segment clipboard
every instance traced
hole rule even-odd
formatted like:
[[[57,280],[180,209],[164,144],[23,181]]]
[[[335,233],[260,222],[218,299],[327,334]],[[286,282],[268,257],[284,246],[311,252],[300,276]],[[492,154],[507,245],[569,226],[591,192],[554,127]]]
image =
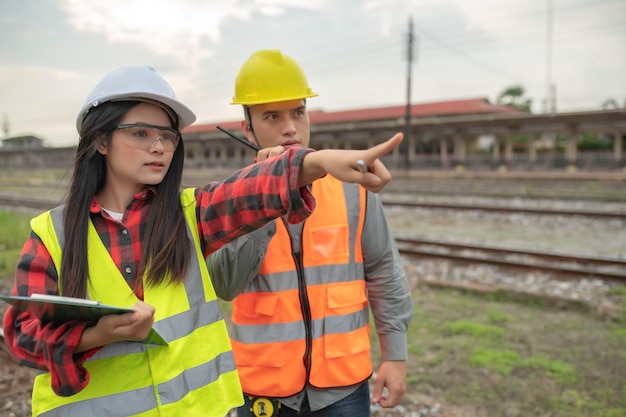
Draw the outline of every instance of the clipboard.
[[[94,300],[76,298],[52,295],[34,294],[31,297],[0,295],[0,300],[10,304],[20,311],[27,311],[39,317],[42,322],[60,324],[72,320],[95,322],[100,318],[106,315],[115,314],[123,314],[135,311],[133,309],[103,304]],[[157,331],[152,328],[147,337],[140,343],[167,346],[168,344]]]

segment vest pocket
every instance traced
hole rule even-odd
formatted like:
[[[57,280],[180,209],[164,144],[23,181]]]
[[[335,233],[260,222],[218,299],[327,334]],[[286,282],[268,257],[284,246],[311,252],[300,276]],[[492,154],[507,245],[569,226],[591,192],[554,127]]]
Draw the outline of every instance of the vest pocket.
[[[370,350],[369,329],[369,314],[368,303],[365,291],[365,282],[360,280],[336,284],[327,287],[327,309],[324,320],[324,356],[328,359],[343,357],[353,355]]]
[[[336,262],[338,260],[344,261],[349,258],[349,237],[347,225],[341,225],[334,227],[328,227],[313,229],[310,230],[309,234],[311,245],[311,259],[314,261],[323,261],[326,263]]]
[[[269,317],[274,316],[276,310],[276,306],[278,302],[278,295],[273,293],[254,293],[254,297],[248,297],[243,294],[236,299],[237,306],[236,310],[238,314],[247,318],[252,318]]]
[[[233,350],[235,357],[236,366],[267,367],[279,368],[285,366],[285,352],[280,344],[245,344],[246,347],[238,348],[237,343],[235,341]]]
[[[351,312],[361,310],[368,302],[365,291],[365,280],[356,280],[347,282],[332,284],[328,286],[326,291],[328,312],[332,315],[345,314],[344,312]]]
[[[246,336],[239,339],[247,342],[232,340],[236,366],[271,367],[282,367],[285,363],[282,344],[277,342],[281,340],[280,335],[280,325],[271,322],[271,318],[275,315],[278,298],[278,294],[268,293],[255,293],[255,297],[241,297],[248,294],[243,294],[234,299],[238,306],[233,312],[233,322],[242,326],[236,333],[244,332]]]

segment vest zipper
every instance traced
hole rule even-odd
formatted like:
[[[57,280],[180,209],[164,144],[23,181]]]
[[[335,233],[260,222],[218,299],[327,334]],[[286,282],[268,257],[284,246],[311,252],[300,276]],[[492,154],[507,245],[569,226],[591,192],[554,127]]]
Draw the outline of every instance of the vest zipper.
[[[303,359],[303,363],[306,371],[305,387],[309,380],[311,368],[312,336],[311,323],[312,321],[309,301],[304,273],[302,254],[302,237],[299,241],[298,247],[294,247],[293,239],[290,232],[289,234],[292,250],[292,255],[295,263],[298,280],[298,291],[305,332],[305,351]],[[285,220],[281,218],[288,232],[289,232],[289,228]]]

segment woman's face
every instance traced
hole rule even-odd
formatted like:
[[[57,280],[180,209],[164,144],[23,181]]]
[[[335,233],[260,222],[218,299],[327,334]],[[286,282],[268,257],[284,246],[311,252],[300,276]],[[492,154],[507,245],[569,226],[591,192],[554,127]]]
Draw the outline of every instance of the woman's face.
[[[172,127],[167,113],[157,105],[142,102],[131,108],[120,121],[119,128],[113,131],[110,141],[101,144],[98,151],[106,157],[107,172],[106,177],[106,186],[120,187],[134,193],[139,192],[146,185],[155,185],[162,182],[170,166],[174,152],[180,138]]]

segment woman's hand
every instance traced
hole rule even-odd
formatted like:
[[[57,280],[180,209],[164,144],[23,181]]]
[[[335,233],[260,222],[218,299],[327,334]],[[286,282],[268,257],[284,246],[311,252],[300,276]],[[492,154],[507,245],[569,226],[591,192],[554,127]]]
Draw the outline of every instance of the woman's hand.
[[[110,315],[102,317],[98,322],[96,327],[100,327],[105,334],[110,334],[113,338],[112,342],[127,341],[141,341],[146,338],[154,322],[154,316],[155,308],[141,301],[137,301],[132,308],[135,312],[118,315]]]
[[[154,316],[155,308],[141,301],[137,301],[132,308],[135,312],[122,314],[112,314],[100,318],[95,326],[85,329],[78,345],[74,352],[79,353],[97,347],[106,345],[112,343],[126,341],[143,341],[148,335],[154,322]]]

